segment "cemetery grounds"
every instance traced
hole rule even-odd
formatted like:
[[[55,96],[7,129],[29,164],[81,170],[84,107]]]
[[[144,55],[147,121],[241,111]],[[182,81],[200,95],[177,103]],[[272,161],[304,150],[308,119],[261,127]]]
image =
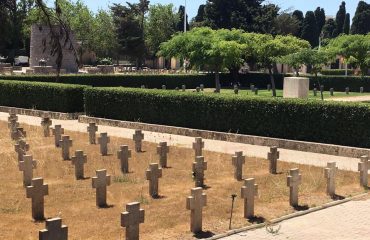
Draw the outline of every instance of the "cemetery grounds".
[[[253,224],[243,217],[244,200],[240,198],[240,192],[243,182],[234,180],[231,155],[204,151],[204,156],[209,168],[205,172],[205,188],[203,192],[207,194],[207,206],[203,208],[203,233],[195,237],[190,231],[190,211],[186,210],[186,199],[190,194],[190,189],[194,187],[192,176],[193,150],[171,145],[168,160],[169,168],[163,169],[163,176],[159,181],[159,199],[152,199],[148,193],[148,182],[145,178],[145,171],[150,163],[159,161],[156,151],[156,144],[143,141],[143,153],[135,153],[134,142],[130,139],[111,137],[108,156],[100,156],[99,145],[88,145],[88,133],[66,131],[73,141],[71,157],[75,150],[83,150],[88,158],[85,168],[85,180],[75,180],[72,162],[62,160],[61,149],[54,147],[54,137],[44,138],[41,127],[21,124],[27,132],[27,141],[30,145],[30,153],[37,162],[37,167],[34,171],[34,177],[44,177],[44,183],[49,185],[49,195],[45,196],[45,218],[61,217],[68,228],[70,239],[124,239],[125,229],[120,226],[120,213],[124,211],[127,203],[138,201],[145,210],[145,222],[140,225],[140,239],[190,239],[210,236],[228,231],[231,205],[231,194],[237,194],[233,211],[232,228],[237,228]],[[258,195],[255,199],[255,213],[257,217],[251,222],[264,222],[297,211],[289,206],[289,190],[286,179],[289,169],[298,167],[302,176],[299,195],[300,210],[332,201],[326,194],[326,181],[323,168],[278,161],[278,175],[270,175],[267,159],[247,157],[243,170],[243,178],[255,178],[258,185]],[[0,121],[0,205],[0,239],[38,239],[38,231],[45,228],[45,222],[33,222],[31,215],[31,200],[26,198],[25,190],[22,183],[22,173],[18,169],[18,161],[6,122]],[[104,168],[112,177],[112,184],[108,187],[107,200],[109,207],[100,209],[95,206],[95,190],[91,185],[91,177],[95,176],[95,170]],[[358,181],[358,173],[339,170],[336,178],[337,194],[344,197],[353,196],[364,192]],[[120,172],[120,165],[116,155],[120,145],[128,145],[133,152],[129,162],[130,173],[125,175]]]

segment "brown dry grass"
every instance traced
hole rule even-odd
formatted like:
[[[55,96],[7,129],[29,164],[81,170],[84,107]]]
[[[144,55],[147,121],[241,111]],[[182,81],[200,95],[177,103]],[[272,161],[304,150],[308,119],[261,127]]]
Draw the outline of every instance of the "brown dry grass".
[[[150,162],[158,162],[154,144],[145,142],[143,148],[146,152],[137,154],[133,152],[133,156],[130,160],[130,174],[124,176],[120,172],[116,152],[120,145],[127,144],[133,150],[133,144],[131,140],[112,137],[109,147],[110,156],[100,157],[98,145],[88,145],[88,134],[66,131],[73,140],[73,151],[80,149],[88,154],[88,162],[85,166],[85,177],[95,177],[95,170],[105,168],[112,177],[112,184],[108,189],[108,204],[114,205],[110,208],[101,209],[95,208],[95,190],[91,186],[91,179],[77,181],[74,177],[74,169],[70,161],[62,161],[61,150],[54,147],[53,138],[44,138],[40,127],[24,126],[28,134],[27,141],[31,147],[30,153],[38,162],[38,167],[34,172],[34,177],[43,177],[49,186],[49,194],[45,199],[45,214],[47,218],[59,216],[63,218],[63,223],[69,226],[69,239],[123,239],[125,232],[120,226],[120,214],[125,208],[126,203],[137,201],[142,202],[141,207],[145,209],[145,223],[140,225],[141,239],[192,239],[193,235],[189,231],[189,212],[185,207],[185,200],[194,184],[191,174],[193,158],[193,150],[171,146],[169,157],[169,168],[164,170],[160,183],[159,191],[163,198],[159,199],[151,199],[148,195],[148,183],[145,179],[145,171]],[[322,168],[290,163],[279,162],[278,168],[283,174],[275,175],[268,175],[268,163],[266,159],[248,158],[244,167],[244,177],[255,177],[259,188],[259,194],[256,200],[256,215],[269,220],[295,211],[288,205],[288,189],[286,185],[286,176],[289,169],[299,167],[304,178],[300,190],[300,203],[312,207],[331,201],[325,194],[325,181]],[[0,122],[0,197],[0,239],[38,239],[38,231],[44,228],[44,222],[34,222],[31,217],[31,200],[25,198],[25,190],[22,185],[22,173],[18,170],[17,159],[5,122]],[[228,229],[232,193],[238,194],[235,204],[233,223],[234,228],[251,224],[243,218],[243,201],[239,196],[242,183],[233,179],[233,171],[230,155],[211,152],[204,152],[205,158],[208,162],[205,182],[210,188],[204,191],[208,194],[208,205],[204,209],[204,230],[220,234]],[[358,183],[358,174],[341,170],[337,177],[337,193],[346,197],[363,192]]]

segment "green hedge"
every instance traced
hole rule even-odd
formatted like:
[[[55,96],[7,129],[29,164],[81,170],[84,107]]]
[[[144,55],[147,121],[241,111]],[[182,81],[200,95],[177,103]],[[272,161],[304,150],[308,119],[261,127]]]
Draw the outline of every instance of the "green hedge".
[[[321,72],[322,75],[335,76],[345,76],[345,74],[346,70],[344,69],[323,69]],[[347,73],[348,75],[352,75],[354,74],[354,70],[350,69],[348,69]]]
[[[324,89],[329,92],[330,88],[334,88],[335,91],[339,91],[344,92],[346,87],[349,87],[351,92],[358,92],[360,91],[360,87],[364,87],[364,91],[366,92],[370,92],[370,77],[356,77],[336,76],[320,76],[316,78],[311,76],[310,80],[310,87],[312,90],[315,86],[316,87],[318,88],[319,84],[324,85]]]
[[[83,99],[83,92],[86,87],[84,86],[63,84],[47,83],[40,83],[13,81],[0,81],[0,105],[5,106],[25,108],[61,112],[84,112]]]
[[[181,88],[182,85],[186,85],[187,88],[195,88],[203,84],[207,88],[215,86],[214,75],[212,74],[177,75],[164,74],[162,75],[140,75],[137,74],[133,75],[61,75],[60,79],[60,83],[86,85],[96,87],[116,87],[120,86],[125,87],[139,88],[144,85],[148,88],[156,88],[161,89],[164,84],[169,89],[174,89],[177,87]],[[261,89],[266,88],[270,81],[269,75],[262,73],[250,73],[238,75],[237,81],[244,87],[248,87],[252,84]],[[0,76],[0,79],[37,82],[55,82],[55,76],[45,75],[20,75],[18,76]],[[233,77],[229,74],[221,74],[220,79],[221,83],[224,87],[228,86],[232,86],[235,81]],[[283,84],[283,75],[277,74],[275,76],[277,88],[282,88]]]
[[[370,108],[365,104],[349,104],[328,102],[273,99],[263,99],[234,96],[230,97],[215,95],[206,95],[173,91],[116,88],[88,88],[85,92],[85,108],[87,115],[98,117],[132,121],[192,128],[226,132],[235,132],[246,134],[335,144],[360,147],[370,147],[370,129],[368,125],[370,118]]]

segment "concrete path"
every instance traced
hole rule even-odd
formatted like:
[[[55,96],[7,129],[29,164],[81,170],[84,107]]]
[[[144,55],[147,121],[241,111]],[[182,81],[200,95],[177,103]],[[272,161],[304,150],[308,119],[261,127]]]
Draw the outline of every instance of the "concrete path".
[[[282,161],[299,163],[322,167],[326,165],[327,162],[332,161],[336,161],[339,168],[345,170],[357,171],[358,159],[355,158],[341,157],[329,155],[313,153],[282,149],[279,149],[280,153],[280,160]],[[268,147],[229,142],[210,140],[205,139],[205,150],[230,154],[234,154],[237,151],[243,151],[248,156],[263,158],[267,159],[267,153],[270,151]],[[144,131],[145,138],[144,141],[154,142],[167,141],[169,145],[190,148],[192,147],[193,137],[189,137],[177,135],[149,132]],[[135,130],[106,126],[99,126],[99,132],[108,132],[108,135],[132,139],[132,136]],[[66,130],[86,132],[87,124],[80,123],[76,120],[53,120],[53,126],[56,124],[61,124]],[[39,117],[35,117],[22,115],[18,115],[20,124],[21,123],[40,126],[41,119]],[[0,121],[7,121],[8,113],[0,112]]]
[[[352,102],[357,102],[370,101],[370,96],[368,95],[364,96],[356,96],[342,97],[334,98],[326,99],[329,101],[335,101]]]
[[[223,240],[245,240],[249,239],[254,240],[284,240],[288,239],[297,240],[311,240],[315,239],[320,240],[370,240],[370,228],[369,224],[370,214],[370,199],[357,201],[352,201],[323,210],[315,212],[299,217],[294,218],[284,221],[273,227],[274,231],[278,229],[280,224],[280,229],[277,234],[270,233],[264,228],[236,234],[222,239]]]

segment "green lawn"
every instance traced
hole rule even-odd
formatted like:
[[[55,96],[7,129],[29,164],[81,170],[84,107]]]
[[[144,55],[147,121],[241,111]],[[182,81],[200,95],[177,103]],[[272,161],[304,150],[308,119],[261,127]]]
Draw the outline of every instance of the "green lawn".
[[[250,90],[239,90],[239,94],[237,95],[248,97],[270,98],[272,97],[272,91],[264,90],[258,90],[258,95],[254,95],[256,94]],[[337,98],[341,97],[362,96],[370,96],[370,93],[364,93],[350,92],[348,95],[344,92],[334,92],[334,96],[330,96],[330,92],[325,90],[324,95],[324,99]],[[224,95],[235,95],[234,90],[232,89],[221,89],[221,94]],[[317,93],[317,96],[315,97],[313,92],[314,91],[310,90],[309,95],[309,99],[316,99],[320,100],[321,99],[319,90]],[[277,97],[283,98],[283,90],[277,90]],[[205,89],[204,94],[213,94],[213,89]]]

